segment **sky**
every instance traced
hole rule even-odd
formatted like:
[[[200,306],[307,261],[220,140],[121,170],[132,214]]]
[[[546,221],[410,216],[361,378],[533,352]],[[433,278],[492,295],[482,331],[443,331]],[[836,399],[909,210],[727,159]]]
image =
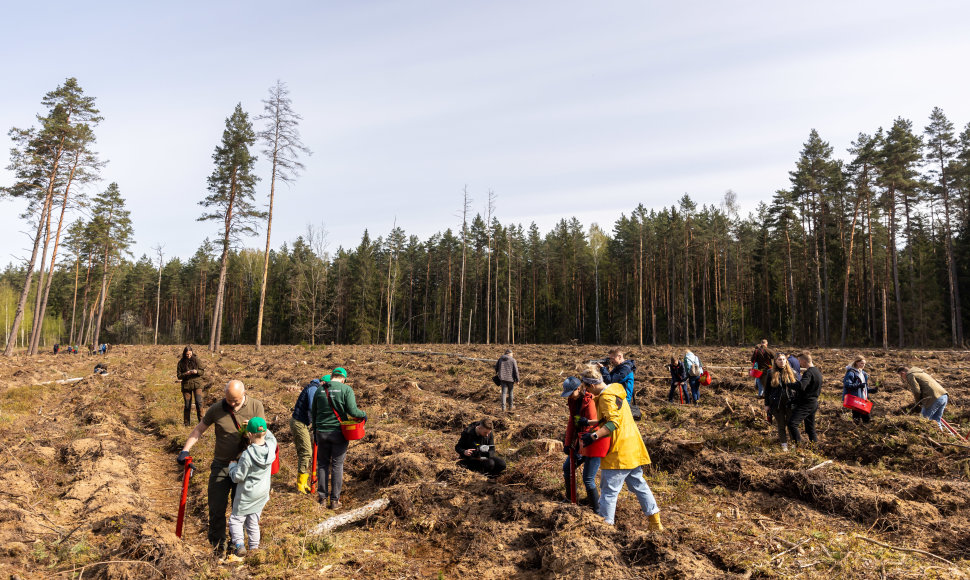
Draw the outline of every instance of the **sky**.
[[[374,237],[388,234],[394,224],[423,239],[448,228],[461,229],[462,188],[468,186],[473,212],[483,213],[489,189],[496,194],[496,218],[505,223],[536,224],[544,233],[563,217],[598,223],[609,232],[617,219],[641,203],[650,208],[669,206],[687,192],[698,204],[719,204],[729,188],[735,192],[744,214],[789,184],[788,175],[813,127],[844,159],[851,140],[905,117],[921,132],[933,107],[940,106],[959,130],[970,122],[969,3],[957,1],[805,2],[492,1],[134,2],[5,2],[0,51],[0,167],[9,164],[9,128],[34,125],[42,95],[75,76],[87,95],[95,97],[104,119],[96,129],[103,181],[86,189],[92,195],[117,181],[133,217],[136,259],[161,243],[166,257],[190,258],[205,238],[218,238],[218,223],[196,221],[225,121],[237,103],[255,117],[276,80],[287,83],[304,142],[313,152],[296,182],[277,187],[272,246],[290,243],[310,226],[326,230],[328,250],[357,245],[365,228]],[[0,264],[26,261],[31,245],[19,200],[0,200]],[[261,155],[256,200],[265,206],[269,191],[269,166]],[[265,230],[241,242],[249,248],[265,246]],[[0,168],[0,184],[12,184],[12,173]]]

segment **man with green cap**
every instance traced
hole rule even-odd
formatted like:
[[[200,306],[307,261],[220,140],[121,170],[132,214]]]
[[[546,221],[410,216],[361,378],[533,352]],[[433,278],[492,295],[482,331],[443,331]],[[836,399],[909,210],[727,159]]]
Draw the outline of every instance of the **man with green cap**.
[[[317,445],[317,476],[318,480],[317,499],[321,504],[326,500],[328,508],[336,510],[340,507],[339,499],[342,486],[344,460],[348,447],[348,442],[341,431],[340,422],[352,419],[366,419],[367,415],[357,407],[354,391],[346,384],[347,372],[343,367],[337,367],[332,371],[330,380],[322,383],[315,393],[311,409],[313,437]]]

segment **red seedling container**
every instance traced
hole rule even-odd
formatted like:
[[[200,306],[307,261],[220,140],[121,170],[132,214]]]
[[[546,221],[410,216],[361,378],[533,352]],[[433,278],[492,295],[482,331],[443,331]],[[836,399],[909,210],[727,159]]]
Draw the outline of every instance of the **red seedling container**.
[[[599,457],[601,458],[606,456],[609,450],[611,441],[611,436],[606,437],[601,437],[588,446],[580,446],[580,455],[587,457]]]
[[[763,371],[755,368],[753,368],[749,370],[749,376],[755,378],[759,378],[763,375]]]
[[[843,401],[843,407],[849,409],[861,412],[866,414],[870,413],[873,405],[871,401],[857,397],[852,395],[846,394]]]
[[[712,383],[712,377],[708,371],[706,371],[701,375],[699,383],[703,386],[710,386]]]
[[[362,420],[360,421],[341,421],[341,430],[345,438],[349,441],[362,439],[365,435],[364,425],[367,420]]]

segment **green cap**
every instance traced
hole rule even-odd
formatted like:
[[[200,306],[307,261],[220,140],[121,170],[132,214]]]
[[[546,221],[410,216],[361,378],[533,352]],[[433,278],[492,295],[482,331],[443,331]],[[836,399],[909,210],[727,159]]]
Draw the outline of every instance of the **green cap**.
[[[347,371],[342,367],[337,367],[332,371],[332,375],[338,375],[342,376],[346,378],[347,376]]]
[[[332,375],[328,374],[324,376],[319,379],[324,382],[328,382],[331,380],[331,376]]]
[[[266,423],[264,419],[260,417],[254,417],[248,421],[246,429],[247,429],[247,432],[254,434],[264,433],[267,431],[267,427]]]

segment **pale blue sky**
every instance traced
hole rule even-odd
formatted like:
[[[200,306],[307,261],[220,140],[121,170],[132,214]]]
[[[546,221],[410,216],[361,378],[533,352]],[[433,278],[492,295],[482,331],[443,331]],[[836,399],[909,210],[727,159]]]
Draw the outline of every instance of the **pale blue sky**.
[[[952,2],[592,2],[558,1],[245,2],[95,3],[93,7],[72,2],[6,3],[0,50],[0,160],[8,164],[6,130],[32,124],[42,95],[73,75],[97,101],[105,119],[97,131],[104,182],[117,181],[132,211],[139,255],[161,242],[167,255],[190,256],[206,236],[216,237],[216,225],[195,222],[224,122],[237,102],[255,116],[269,87],[279,78],[288,84],[306,144],[315,152],[297,183],[278,191],[273,246],[295,239],[310,224],[326,223],[331,248],[356,245],[365,227],[376,237],[398,225],[422,238],[458,225],[462,186],[468,185],[476,212],[483,209],[488,188],[497,193],[497,217],[504,222],[537,223],[544,232],[562,217],[577,217],[586,225],[596,221],[609,231],[619,215],[642,203],[651,208],[671,204],[686,191],[699,203],[716,203],[732,188],[746,210],[788,184],[788,172],[813,127],[842,155],[856,133],[890,125],[896,116],[909,117],[920,131],[933,106],[940,106],[960,129],[970,120],[970,81],[965,71],[970,51],[970,3]],[[18,201],[0,203],[0,265],[27,256],[29,249]],[[269,185],[266,165],[261,164],[257,199],[265,201]],[[12,175],[0,169],[0,183],[9,184]]]

